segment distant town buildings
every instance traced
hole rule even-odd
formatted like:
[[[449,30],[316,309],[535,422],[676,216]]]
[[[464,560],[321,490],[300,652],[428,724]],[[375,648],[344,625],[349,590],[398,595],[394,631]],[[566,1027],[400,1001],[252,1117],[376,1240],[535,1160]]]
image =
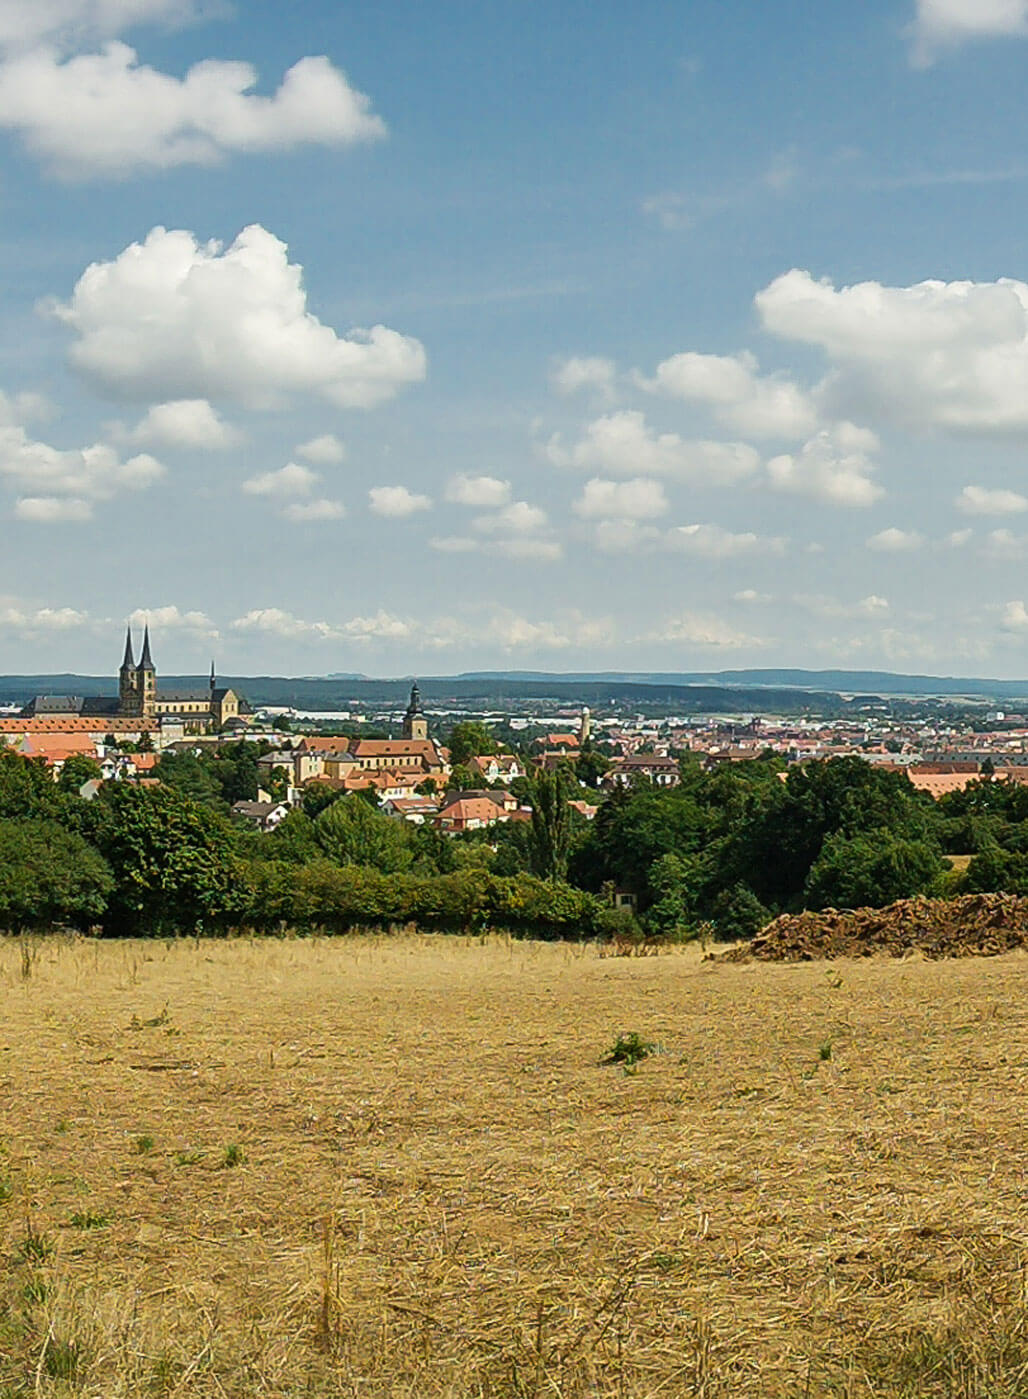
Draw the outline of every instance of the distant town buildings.
[[[118,696],[107,697],[37,696],[20,712],[25,718],[79,718],[135,720],[148,727],[163,719],[180,720],[185,731],[203,730],[210,726],[221,729],[241,719],[244,705],[233,689],[218,687],[213,662],[208,687],[201,690],[158,690],[156,669],[151,656],[149,629],[146,625],[139,663],[134,661],[131,627],[127,628],[124,654],[119,673]]]

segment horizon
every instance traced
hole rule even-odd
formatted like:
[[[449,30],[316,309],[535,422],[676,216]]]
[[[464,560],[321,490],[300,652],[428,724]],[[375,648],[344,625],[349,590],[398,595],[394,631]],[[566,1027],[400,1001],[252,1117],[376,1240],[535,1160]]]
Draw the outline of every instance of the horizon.
[[[529,17],[512,6],[306,4],[303,21],[270,0],[204,5],[198,0],[9,0],[0,19],[0,142],[8,219],[0,365],[0,671],[105,674],[124,617],[153,625],[166,673],[193,673],[202,654],[230,673],[707,672],[741,669],[847,669],[1017,681],[1028,669],[1027,286],[1021,232],[1028,214],[1028,168],[1020,148],[1028,0],[871,0],[861,7],[803,7],[786,0],[623,5],[577,1]]]

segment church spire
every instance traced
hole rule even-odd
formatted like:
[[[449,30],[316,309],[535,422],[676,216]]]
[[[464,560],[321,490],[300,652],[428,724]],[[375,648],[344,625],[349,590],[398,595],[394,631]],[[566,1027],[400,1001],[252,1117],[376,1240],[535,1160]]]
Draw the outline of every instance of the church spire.
[[[212,694],[216,688],[216,673],[214,660],[212,658],[210,672],[209,687]]]
[[[125,651],[122,666],[122,670],[134,668],[134,661],[131,630],[131,626],[127,625],[126,636]]]
[[[140,657],[139,668],[147,670],[153,670],[154,668],[150,652],[150,645],[148,623],[144,630],[144,634],[143,649]]]

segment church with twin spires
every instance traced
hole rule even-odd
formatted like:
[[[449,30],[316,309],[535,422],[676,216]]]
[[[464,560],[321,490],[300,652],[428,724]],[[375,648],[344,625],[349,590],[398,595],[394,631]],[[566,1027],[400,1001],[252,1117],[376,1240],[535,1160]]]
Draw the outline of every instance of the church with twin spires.
[[[161,719],[181,721],[187,730],[202,730],[212,726],[219,729],[240,719],[243,706],[240,696],[230,688],[218,687],[213,662],[208,687],[196,690],[166,690],[158,688],[156,668],[152,659],[148,624],[144,631],[139,662],[135,661],[131,625],[127,629],[124,654],[119,673],[118,696],[111,697],[38,696],[21,711],[23,717],[96,717],[139,721],[141,727],[153,727]]]

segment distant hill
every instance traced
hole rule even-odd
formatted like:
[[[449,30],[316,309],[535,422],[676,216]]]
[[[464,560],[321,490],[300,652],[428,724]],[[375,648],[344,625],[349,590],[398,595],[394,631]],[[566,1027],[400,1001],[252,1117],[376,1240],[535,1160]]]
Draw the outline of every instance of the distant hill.
[[[502,707],[515,701],[604,707],[612,703],[657,707],[682,713],[758,713],[841,715],[872,703],[916,701],[930,697],[1008,700],[1028,694],[1028,683],[904,676],[877,672],[757,670],[713,673],[673,674],[486,672],[421,678],[419,682],[425,702],[430,705]],[[330,711],[344,709],[354,702],[402,709],[409,694],[410,678],[379,679],[344,675],[323,677],[221,676],[219,682],[237,690],[253,704]],[[0,676],[0,702],[23,704],[37,694],[91,696],[116,693],[112,678],[64,674]],[[207,676],[161,675],[159,682],[165,688],[204,688]]]
[[[840,713],[847,707],[837,693],[788,688],[685,684],[677,677],[582,676],[497,674],[480,676],[430,677],[418,681],[426,704],[502,706],[512,701],[603,706],[612,702],[675,708],[683,713],[773,711],[784,713]],[[312,710],[339,710],[353,702],[402,708],[407,702],[411,680],[327,677],[219,676],[219,683],[239,691],[254,705],[286,706]],[[116,692],[111,678],[64,675],[0,676],[0,702],[24,703],[37,694],[92,696]],[[204,687],[207,677],[160,675],[159,684],[167,689]]]
[[[684,686],[707,685],[737,688],[793,688],[817,692],[841,692],[845,694],[1019,699],[1028,703],[1028,680],[1009,680],[900,674],[880,671],[811,670],[797,669],[746,669],[732,671],[665,673],[631,672],[567,673],[557,676],[543,672],[470,672],[459,679],[531,681],[559,680],[565,683],[640,683],[652,686]]]

